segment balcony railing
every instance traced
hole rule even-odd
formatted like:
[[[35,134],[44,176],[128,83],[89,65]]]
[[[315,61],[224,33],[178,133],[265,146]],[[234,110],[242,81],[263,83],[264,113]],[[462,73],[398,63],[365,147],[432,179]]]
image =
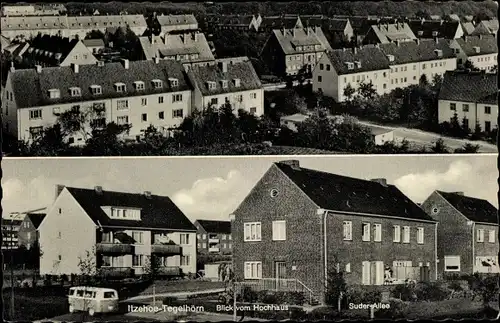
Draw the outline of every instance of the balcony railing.
[[[207,250],[210,252],[219,252],[220,250],[220,248],[216,247],[211,247]]]
[[[99,270],[100,275],[104,277],[113,278],[129,278],[134,276],[134,271],[132,268],[128,267],[101,267]]]
[[[169,244],[153,244],[152,247],[151,253],[160,255],[169,256],[180,255],[182,254],[182,250],[181,246],[177,245]]]
[[[97,243],[97,247],[96,249],[97,253],[108,254],[132,254],[134,253],[134,249],[133,245],[129,244],[115,243]]]
[[[219,243],[220,240],[217,238],[209,238],[208,243]]]

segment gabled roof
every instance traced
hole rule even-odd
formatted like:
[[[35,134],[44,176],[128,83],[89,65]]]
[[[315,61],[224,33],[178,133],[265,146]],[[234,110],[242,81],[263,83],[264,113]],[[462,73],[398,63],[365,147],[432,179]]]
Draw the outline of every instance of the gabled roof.
[[[291,54],[303,52],[315,52],[328,50],[332,49],[322,30],[319,26],[315,28],[304,28],[282,29],[277,29],[273,30],[273,34],[276,38],[282,49],[285,54]],[[315,49],[306,51],[298,51],[297,48],[299,46],[314,46],[319,44],[320,48],[319,50]]]
[[[436,41],[431,39],[419,39],[421,40],[407,41],[402,41],[398,43],[394,43],[380,44],[379,47],[385,55],[394,55],[394,62],[389,63],[392,65],[403,64],[415,62],[421,62],[439,59],[446,59],[455,57],[453,51],[449,46],[450,40],[440,39]],[[439,57],[436,51],[440,51],[441,58]]]
[[[34,57],[36,57],[36,61],[43,62],[50,66],[57,66],[59,63],[64,61],[67,57],[81,40],[75,39],[64,38],[59,36],[53,36],[45,34],[46,35],[39,35],[33,39],[27,52]]]
[[[147,197],[143,194],[107,191],[103,190],[102,193],[98,193],[93,189],[87,189],[67,187],[66,188],[96,225],[107,226],[116,226],[136,228],[149,228],[179,230],[196,231],[195,227],[177,206],[173,203],[169,197],[154,195]],[[141,209],[141,221],[129,220],[120,220],[109,217],[102,208],[107,206],[136,208]]]
[[[365,45],[360,48],[352,49],[344,48],[330,51],[326,54],[338,75],[349,74],[370,71],[389,69],[389,62],[385,54],[379,48],[374,45]],[[354,63],[353,69],[349,69],[347,63]],[[362,67],[358,67],[354,62],[360,62]]]
[[[297,16],[263,16],[262,19],[260,26],[259,24],[259,29],[273,29],[284,28],[288,29],[295,28],[299,22],[301,22],[299,17]]]
[[[47,215],[45,214],[40,214],[28,213],[27,216],[32,223],[35,228],[38,228],[41,223],[45,217]]]
[[[332,31],[343,32],[349,23],[349,19],[343,19],[329,18],[323,20],[322,28],[327,31]]]
[[[376,24],[371,26],[371,30],[375,33],[380,43],[386,43],[397,40],[416,39],[416,37],[407,23],[395,23],[391,24]]]
[[[9,16],[7,17],[1,17],[1,26],[3,31],[12,30],[32,30],[55,29],[63,29],[68,28],[68,16]]]
[[[203,220],[197,220],[196,222],[208,233],[215,233],[230,234],[231,232],[231,222],[229,221],[204,220]]]
[[[223,72],[220,63],[208,66],[193,66],[189,71],[193,81],[200,90],[202,94],[206,96],[226,93],[230,93],[250,90],[261,89],[262,85],[258,76],[252,64],[249,60],[237,62],[231,64],[227,62],[227,72]],[[207,82],[215,82],[215,89],[209,90]],[[240,82],[239,88],[235,86],[234,80],[239,78]],[[223,88],[221,83],[223,80],[227,81],[227,88]]]
[[[94,65],[85,65],[79,66],[79,70],[76,74],[72,67],[53,67],[43,68],[40,74],[34,69],[16,70],[10,73],[11,80],[18,108],[25,108],[64,103],[77,102],[144,95],[156,93],[165,93],[191,90],[191,86],[185,74],[183,66],[178,61],[160,60],[158,64],[151,60],[130,61],[128,70],[121,62],[107,63],[102,66]],[[79,87],[81,91],[81,97],[71,97],[69,87]],[[50,99],[49,89],[60,89],[60,99]],[[91,91],[91,85],[102,86],[102,95],[93,95]],[[151,82],[156,79],[163,81],[163,88],[156,90]],[[116,92],[115,83],[124,83],[126,87],[126,92]],[[146,89],[137,91],[134,86],[135,81],[143,81]],[[178,78],[178,86],[172,88],[168,78]],[[31,83],[35,86],[25,86]]]
[[[498,92],[497,81],[497,74],[485,73],[484,71],[478,72],[447,71],[444,75],[438,99],[443,100],[491,104],[498,105],[497,96]]]
[[[170,33],[163,36],[139,37],[139,40],[146,59],[152,59],[157,56],[162,57],[191,54],[198,54],[197,58],[191,58],[180,60],[184,62],[209,61],[214,60],[214,56],[206,39],[204,34],[200,32],[195,31],[193,32],[187,32],[178,34]]]
[[[297,168],[288,164],[280,162],[274,164],[292,181],[319,207],[327,210],[380,215],[392,217],[406,218],[410,220],[416,220],[435,221],[398,189],[393,185],[384,185],[374,181],[353,178],[300,167]]]
[[[2,35],[0,35],[0,45],[2,50],[10,45],[11,45],[11,41],[9,39]]]
[[[492,19],[494,20],[484,20],[479,23],[476,27],[476,28],[472,34],[475,35],[484,34],[482,35],[492,34],[496,34],[499,28],[499,23],[497,19]]]
[[[143,15],[94,15],[90,16],[70,16],[67,18],[68,22],[68,29],[87,29],[91,28],[114,27],[147,27],[147,23]]]
[[[462,24],[462,28],[464,32],[464,35],[470,35],[474,32],[475,28],[474,24],[471,22],[463,22]]]
[[[497,225],[499,224],[498,217],[498,211],[492,204],[485,200],[466,196],[454,193],[446,193],[448,192],[437,191],[437,193],[443,197],[447,201],[456,209],[471,221],[489,223]]]
[[[416,37],[421,38],[432,38],[436,37],[448,39],[453,39],[457,36],[457,32],[461,25],[459,21],[445,21],[417,20],[413,20],[408,23],[412,31]]]
[[[103,47],[105,46],[104,41],[103,39],[85,39],[82,41],[85,46],[90,47]]]
[[[457,43],[459,44],[461,48],[467,56],[474,56],[490,54],[497,53],[498,51],[498,47],[496,37],[493,35],[479,35],[477,36],[465,36],[462,38],[456,39]],[[475,47],[479,47],[479,52],[476,52]]]
[[[161,26],[169,26],[184,25],[188,24],[190,25],[194,24],[198,24],[197,20],[193,14],[185,14],[183,15],[160,15],[156,17],[158,22]]]

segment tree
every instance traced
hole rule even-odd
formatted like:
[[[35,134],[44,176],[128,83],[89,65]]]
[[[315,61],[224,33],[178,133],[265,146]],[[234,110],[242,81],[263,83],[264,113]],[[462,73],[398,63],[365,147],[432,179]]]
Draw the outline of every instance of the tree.
[[[358,90],[358,94],[365,100],[373,100],[377,94],[377,93],[371,80],[370,81],[369,83],[361,82],[359,85]]]
[[[154,255],[146,256],[146,260],[143,268],[145,277],[150,281],[154,282],[160,274],[161,260],[160,258]]]
[[[448,147],[447,147],[442,138],[439,138],[434,144],[431,148],[431,151],[435,153],[449,153]]]
[[[61,130],[60,124],[56,124],[46,128],[42,131],[41,135],[35,138],[32,143],[27,146],[27,151],[24,153],[33,156],[55,156],[62,155],[68,151],[69,145],[65,140],[65,136]]]
[[[419,85],[422,86],[427,86],[429,84],[426,74],[422,74],[422,75],[419,80]]]
[[[343,93],[345,97],[348,101],[352,100],[353,97],[356,92],[356,90],[352,87],[350,83],[348,83],[345,87],[343,91]]]
[[[337,310],[340,311],[341,309],[342,298],[343,298],[347,291],[347,285],[345,280],[344,273],[338,266],[337,270],[330,271],[327,278],[327,289],[325,297],[326,304],[337,307]]]
[[[303,122],[298,125],[297,130],[297,140],[300,145],[304,147],[313,147],[319,149],[324,149],[329,150],[333,148],[333,140],[337,133],[334,123],[328,116],[327,110],[319,109],[316,112]]]
[[[458,148],[453,152],[458,153],[477,153],[479,150],[480,146],[478,145],[474,145],[470,143],[466,143],[460,148]]]
[[[218,268],[218,272],[219,280],[223,282],[224,282],[225,288],[227,288],[227,285],[234,281],[234,272],[231,264],[229,263],[221,263]]]
[[[463,67],[465,70],[476,71],[480,71],[480,69],[476,67],[472,61],[468,59],[464,64]]]
[[[415,14],[416,17],[424,19],[430,19],[431,17],[431,15],[426,11],[428,10],[423,9],[419,9],[421,10],[418,10]]]
[[[80,105],[75,105],[70,109],[61,113],[58,117],[58,122],[60,125],[63,135],[66,136],[81,135],[84,141],[87,142],[94,132],[105,127],[106,120],[105,115],[105,106],[102,104],[92,104],[82,109]]]
[[[89,32],[88,32],[86,36],[85,35],[85,39],[104,39],[105,37],[105,35],[102,31],[98,30],[93,30]]]

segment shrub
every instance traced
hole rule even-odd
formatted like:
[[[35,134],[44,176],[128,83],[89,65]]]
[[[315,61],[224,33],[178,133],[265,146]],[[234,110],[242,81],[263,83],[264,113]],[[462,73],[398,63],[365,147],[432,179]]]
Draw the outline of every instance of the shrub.
[[[358,304],[365,303],[371,303],[369,304],[381,302],[382,297],[382,293],[378,290],[365,290],[357,288],[351,288],[347,293],[349,303],[354,303]]]
[[[252,303],[257,301],[259,296],[257,292],[254,291],[251,287],[245,286],[242,290],[242,298],[244,302],[248,302]]]
[[[391,299],[389,302],[390,307],[387,309],[382,309],[375,311],[374,316],[378,319],[400,319],[405,317],[406,309],[407,311],[407,306],[402,300],[396,299]]]
[[[261,293],[260,296],[259,301],[266,304],[278,304],[276,294],[265,291],[266,292]]]
[[[288,295],[288,299],[289,297],[288,303],[294,305],[302,305],[306,303],[306,299],[304,293],[300,292],[289,292]]]
[[[458,292],[463,291],[463,287],[462,286],[458,280],[455,280],[451,282],[448,286],[451,290],[456,291]]]
[[[314,310],[308,314],[307,319],[307,320],[312,321],[335,321],[339,319],[340,315],[334,307],[321,307]]]
[[[418,284],[415,290],[416,295],[418,300],[431,301],[441,301],[447,299],[452,292],[440,283],[432,282],[433,283],[426,282],[424,283]]]
[[[395,298],[401,299],[403,301],[415,301],[417,298],[415,291],[415,287],[412,285],[400,284],[402,285],[396,285],[394,289],[392,290],[391,295]]]

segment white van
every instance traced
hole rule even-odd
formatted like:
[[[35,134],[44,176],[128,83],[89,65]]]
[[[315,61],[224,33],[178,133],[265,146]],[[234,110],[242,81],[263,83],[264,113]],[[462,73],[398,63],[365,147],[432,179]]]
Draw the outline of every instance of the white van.
[[[72,313],[76,311],[83,311],[88,312],[91,317],[96,313],[109,313],[118,311],[119,303],[118,293],[115,289],[92,287],[71,287],[68,294],[69,312]]]

